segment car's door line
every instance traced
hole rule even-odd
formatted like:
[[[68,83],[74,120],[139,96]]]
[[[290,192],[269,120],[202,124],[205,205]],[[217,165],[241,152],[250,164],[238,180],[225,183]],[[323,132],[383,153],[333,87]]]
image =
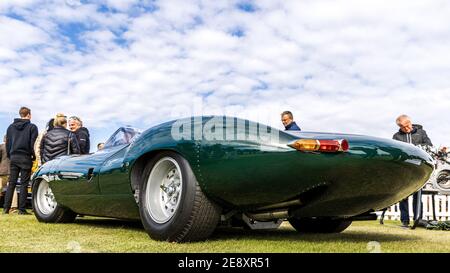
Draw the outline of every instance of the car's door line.
[[[92,167],[88,169],[87,175],[86,179],[87,177],[88,182],[91,182],[94,176],[94,169],[96,168],[92,168]]]

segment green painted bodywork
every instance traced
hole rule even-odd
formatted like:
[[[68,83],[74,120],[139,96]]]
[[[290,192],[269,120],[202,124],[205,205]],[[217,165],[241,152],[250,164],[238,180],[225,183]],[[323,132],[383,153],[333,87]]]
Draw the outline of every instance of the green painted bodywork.
[[[357,135],[330,134],[302,132],[286,132],[263,126],[259,127],[256,123],[234,118],[212,117],[195,117],[184,120],[184,124],[190,124],[190,128],[183,127],[184,139],[173,139],[173,121],[156,126],[144,132],[129,144],[110,148],[90,155],[61,157],[46,164],[35,174],[34,179],[48,179],[58,203],[81,214],[133,219],[139,219],[138,206],[134,194],[139,185],[141,177],[132,176],[131,172],[147,154],[165,150],[175,151],[183,156],[189,163],[204,193],[224,208],[248,211],[262,206],[300,198],[305,204],[291,209],[290,214],[301,216],[333,216],[344,217],[357,215],[372,210],[378,210],[393,204],[415,192],[425,183],[433,170],[431,157],[420,149],[409,144],[391,140]],[[350,145],[349,151],[344,153],[306,153],[295,150],[286,144],[302,138],[327,139],[347,139]],[[60,174],[71,172],[83,175],[78,178],[65,177]],[[201,131],[215,134],[215,139],[200,137]],[[89,168],[93,168],[92,177],[88,177]],[[270,133],[274,138],[266,137]]]

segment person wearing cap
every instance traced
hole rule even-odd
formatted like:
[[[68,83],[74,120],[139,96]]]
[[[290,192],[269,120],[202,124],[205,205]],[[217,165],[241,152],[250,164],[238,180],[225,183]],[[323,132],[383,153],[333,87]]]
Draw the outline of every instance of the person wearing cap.
[[[83,127],[83,123],[81,119],[77,116],[73,116],[69,118],[69,130],[73,132],[75,135],[77,139],[80,149],[80,154],[89,154],[90,150],[90,136],[89,131],[87,128]]]

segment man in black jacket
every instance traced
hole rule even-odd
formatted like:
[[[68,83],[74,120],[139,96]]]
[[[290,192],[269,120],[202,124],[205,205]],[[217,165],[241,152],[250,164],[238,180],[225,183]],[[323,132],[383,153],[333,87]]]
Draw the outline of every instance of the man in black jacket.
[[[26,212],[26,203],[28,191],[28,186],[31,174],[32,162],[35,159],[34,144],[38,135],[38,128],[30,122],[31,118],[31,110],[26,107],[21,107],[19,111],[20,118],[15,119],[13,123],[8,127],[7,132],[6,145],[7,155],[10,160],[10,178],[4,204],[4,214],[8,214],[11,207],[11,203],[15,188],[20,174],[21,182],[19,201],[19,214],[30,214]]]
[[[90,137],[89,132],[87,128],[83,127],[83,123],[79,117],[73,116],[69,118],[69,128],[75,135],[77,139],[80,149],[80,154],[89,154],[90,150]]]
[[[394,140],[402,141],[416,145],[424,145],[433,146],[431,141],[428,136],[426,132],[421,125],[412,124],[410,117],[406,115],[402,115],[397,118],[396,122],[400,129],[393,137]],[[403,226],[409,226],[409,216],[408,197],[400,202],[400,215],[401,221]],[[420,208],[419,217],[417,218],[417,209],[418,201],[419,196],[418,192],[413,195],[413,203],[414,219],[420,219],[422,218],[422,203],[420,203]]]

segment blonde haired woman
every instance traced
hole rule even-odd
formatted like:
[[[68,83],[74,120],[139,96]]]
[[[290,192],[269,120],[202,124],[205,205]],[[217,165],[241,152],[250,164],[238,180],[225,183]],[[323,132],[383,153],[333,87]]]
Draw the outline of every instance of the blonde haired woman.
[[[42,139],[41,146],[41,152],[40,150],[42,164],[56,158],[64,155],[73,154],[79,154],[79,146],[76,138],[74,134],[70,132],[67,128],[67,118],[63,113],[58,113],[55,117],[54,122],[54,126],[53,130],[47,132]]]

